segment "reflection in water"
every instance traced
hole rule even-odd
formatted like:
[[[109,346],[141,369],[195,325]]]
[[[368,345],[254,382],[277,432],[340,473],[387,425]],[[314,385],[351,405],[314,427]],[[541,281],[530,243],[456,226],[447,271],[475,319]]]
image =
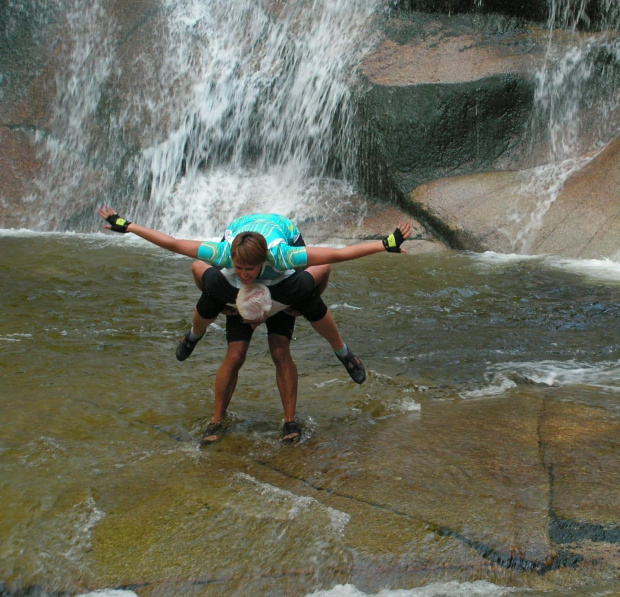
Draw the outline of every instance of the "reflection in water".
[[[4,315],[0,327],[1,398],[0,496],[3,508],[0,586],[8,590],[81,592],[106,587],[146,594],[309,594],[318,589],[341,595],[425,587],[412,595],[511,594],[529,586],[532,595],[577,594],[581,584],[602,591],[617,590],[619,523],[618,517],[620,360],[620,275],[614,262],[571,262],[542,258],[452,253],[398,256],[382,255],[336,267],[326,296],[350,346],[364,359],[370,378],[361,387],[352,383],[323,340],[303,321],[299,321],[292,349],[300,371],[299,414],[305,430],[301,445],[283,448],[277,439],[282,415],[266,338],[257,332],[232,403],[233,423],[229,436],[203,452],[196,445],[212,405],[214,376],[225,350],[224,330],[214,325],[189,361],[179,364],[173,356],[177,338],[187,326],[197,294],[189,275],[189,261],[123,238],[107,236],[14,235],[0,238],[5,265],[1,294]]]

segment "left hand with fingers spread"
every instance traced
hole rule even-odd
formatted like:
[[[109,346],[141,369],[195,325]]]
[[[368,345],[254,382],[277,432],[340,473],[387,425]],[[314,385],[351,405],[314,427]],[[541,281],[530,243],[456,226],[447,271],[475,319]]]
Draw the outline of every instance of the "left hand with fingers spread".
[[[105,229],[109,229],[115,232],[124,233],[128,233],[127,227],[132,223],[118,216],[115,210],[108,206],[104,206],[99,209],[99,215],[104,219],[109,222],[110,225],[105,226]]]
[[[412,228],[410,223],[406,223],[400,222],[398,226],[393,233],[382,238],[382,241],[386,251],[400,253],[405,252],[401,247],[402,243],[412,235]]]

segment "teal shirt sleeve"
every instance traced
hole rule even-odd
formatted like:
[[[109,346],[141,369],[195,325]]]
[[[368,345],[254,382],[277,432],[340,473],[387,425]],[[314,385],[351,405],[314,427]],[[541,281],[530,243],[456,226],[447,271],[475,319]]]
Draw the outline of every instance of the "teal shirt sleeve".
[[[297,247],[290,246],[284,243],[279,243],[270,253],[274,260],[273,266],[282,272],[288,269],[301,269],[307,267],[308,256],[307,255],[306,247],[303,246]]]
[[[220,242],[204,241],[199,247],[197,255],[198,259],[205,261],[216,266],[228,268],[233,267],[232,260],[230,256],[230,244],[225,242]]]

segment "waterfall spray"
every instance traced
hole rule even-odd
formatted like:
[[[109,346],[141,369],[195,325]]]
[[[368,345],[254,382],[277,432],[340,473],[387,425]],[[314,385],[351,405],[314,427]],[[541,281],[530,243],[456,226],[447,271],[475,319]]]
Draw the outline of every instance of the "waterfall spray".
[[[164,141],[142,152],[137,172],[143,189],[149,188],[148,207],[140,203],[140,212],[148,212],[149,223],[156,224],[160,213],[165,212],[176,228],[190,232],[221,230],[229,216],[244,211],[272,210],[297,218],[310,215],[316,201],[317,183],[351,171],[352,139],[349,108],[352,66],[360,59],[361,35],[374,9],[375,1],[318,0],[311,3],[290,3],[276,16],[252,0],[231,3],[226,1],[185,0],[169,3],[170,46],[175,48],[172,73],[187,72],[191,85],[179,114],[170,116],[179,122]]]
[[[282,3],[245,0],[161,0],[149,24],[151,35],[131,54],[116,22],[113,3],[97,0],[87,8],[69,5],[75,0],[56,0],[67,7],[65,55],[69,58],[57,80],[57,98],[52,129],[44,144],[50,168],[41,181],[41,193],[55,197],[55,204],[68,206],[79,216],[80,207],[72,196],[105,192],[116,205],[138,215],[145,225],[164,226],[171,232],[200,235],[221,233],[226,222],[243,211],[271,210],[296,218],[312,216],[317,210],[317,197],[352,192],[348,179],[353,170],[355,143],[351,130],[351,89],[356,65],[372,42],[368,26],[380,0],[319,0]],[[132,181],[132,196],[118,199],[120,180]],[[53,228],[56,224],[43,218],[42,227]]]

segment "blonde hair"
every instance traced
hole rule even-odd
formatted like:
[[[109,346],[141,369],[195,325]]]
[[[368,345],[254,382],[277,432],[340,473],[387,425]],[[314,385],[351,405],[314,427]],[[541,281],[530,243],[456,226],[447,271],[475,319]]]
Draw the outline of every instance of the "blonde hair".
[[[255,283],[244,285],[239,289],[236,301],[237,308],[240,316],[245,320],[252,321],[263,319],[270,312],[272,305],[272,301],[270,291],[264,284]]]
[[[266,261],[268,248],[266,240],[264,236],[255,232],[241,232],[234,237],[231,247],[231,256],[234,263],[238,265],[242,264],[250,266],[255,266],[261,264]]]

